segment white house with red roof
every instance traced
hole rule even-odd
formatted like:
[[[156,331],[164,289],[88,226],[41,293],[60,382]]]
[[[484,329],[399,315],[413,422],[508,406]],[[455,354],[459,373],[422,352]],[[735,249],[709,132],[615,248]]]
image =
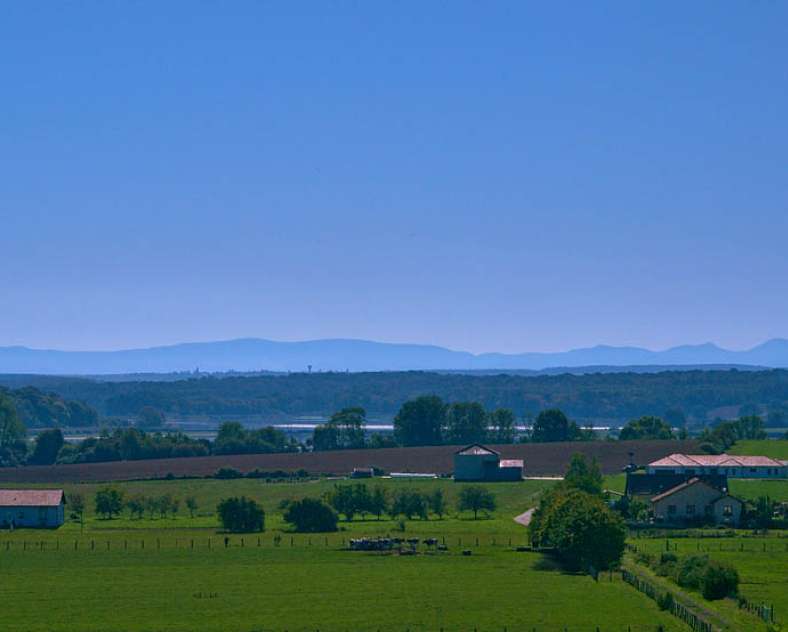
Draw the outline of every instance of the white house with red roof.
[[[62,489],[38,489],[34,490],[12,489],[0,489],[0,528],[17,528],[24,527],[47,528],[57,528],[64,523],[65,496]]]
[[[676,525],[709,522],[734,526],[739,524],[744,504],[741,500],[730,495],[710,485],[701,479],[695,477],[651,498],[652,513],[657,522]]]
[[[691,455],[675,453],[648,464],[646,470],[648,474],[682,474],[690,476],[697,475],[723,475],[735,478],[788,478],[788,462],[779,460],[764,456],[746,456],[722,454],[718,455]]]

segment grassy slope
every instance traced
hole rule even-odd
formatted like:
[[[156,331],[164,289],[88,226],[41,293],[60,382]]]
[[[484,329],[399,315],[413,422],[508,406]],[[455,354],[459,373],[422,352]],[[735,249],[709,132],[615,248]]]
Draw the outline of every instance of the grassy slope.
[[[731,454],[767,456],[783,460],[788,460],[788,441],[784,440],[770,440],[744,440],[738,442],[727,451]]]
[[[753,602],[771,604],[775,605],[778,622],[785,624],[788,620],[788,545],[788,537],[738,537],[736,538],[704,539],[686,538],[669,540],[671,549],[680,555],[708,554],[712,558],[732,563],[740,573],[740,593]],[[632,540],[640,548],[656,554],[666,549],[666,540]],[[730,599],[719,602],[705,602],[711,607],[730,617],[738,613],[738,608]]]

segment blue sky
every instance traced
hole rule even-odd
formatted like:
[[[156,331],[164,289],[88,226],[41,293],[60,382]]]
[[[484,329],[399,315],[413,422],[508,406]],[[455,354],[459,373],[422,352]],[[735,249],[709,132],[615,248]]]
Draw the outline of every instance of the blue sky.
[[[475,351],[557,350],[600,343],[662,347],[710,340],[739,349],[788,332],[788,3],[764,2],[372,2],[153,2],[3,3],[0,7],[0,343],[69,349],[106,349],[249,336],[288,340],[339,337],[431,343]]]

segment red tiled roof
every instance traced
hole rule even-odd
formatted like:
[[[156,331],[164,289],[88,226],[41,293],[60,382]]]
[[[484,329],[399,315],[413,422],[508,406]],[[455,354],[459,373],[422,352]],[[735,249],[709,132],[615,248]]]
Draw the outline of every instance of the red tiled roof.
[[[744,456],[723,454],[717,455],[691,455],[675,453],[653,462],[648,466],[663,467],[774,467],[783,467],[783,462],[764,456]]]
[[[63,490],[35,490],[8,489],[4,490],[0,490],[0,506],[56,506],[60,505],[63,499]]]

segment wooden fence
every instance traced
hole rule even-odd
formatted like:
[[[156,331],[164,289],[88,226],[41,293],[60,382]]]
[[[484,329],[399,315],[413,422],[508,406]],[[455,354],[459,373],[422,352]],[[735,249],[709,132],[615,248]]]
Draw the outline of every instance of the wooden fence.
[[[692,628],[695,632],[715,632],[715,628],[710,623],[699,616],[680,603],[674,598],[669,610],[672,614],[683,621]],[[622,569],[622,576],[623,580],[651,598],[656,601],[665,591],[660,592],[653,584],[634,573],[626,569]]]

